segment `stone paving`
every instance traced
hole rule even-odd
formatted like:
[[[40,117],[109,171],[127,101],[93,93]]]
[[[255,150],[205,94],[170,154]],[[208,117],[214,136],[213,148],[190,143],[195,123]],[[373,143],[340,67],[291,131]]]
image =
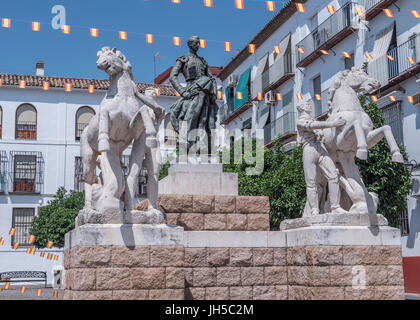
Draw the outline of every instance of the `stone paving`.
[[[61,300],[63,294],[62,290],[58,290],[58,297],[56,298],[53,297],[53,293],[54,289],[52,288],[48,288],[32,286],[28,287],[28,285],[25,293],[20,293],[21,285],[17,286],[12,286],[7,290],[0,288],[0,300]],[[42,294],[39,298],[37,295],[37,289],[42,289]]]

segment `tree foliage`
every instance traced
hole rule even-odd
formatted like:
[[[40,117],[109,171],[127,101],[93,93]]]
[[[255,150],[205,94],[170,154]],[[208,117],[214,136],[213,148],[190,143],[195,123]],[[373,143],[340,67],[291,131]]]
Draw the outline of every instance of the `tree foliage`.
[[[303,211],[306,200],[306,188],[303,171],[302,150],[301,146],[296,146],[287,155],[280,142],[277,138],[270,150],[264,148],[264,170],[261,175],[254,176],[246,175],[245,170],[250,166],[245,163],[242,155],[242,164],[233,164],[234,145],[232,144],[230,150],[232,162],[223,166],[225,172],[237,172],[239,180],[239,194],[252,196],[259,195],[269,196],[271,205],[270,222],[271,230],[277,230],[282,220],[300,217]],[[382,213],[388,220],[391,226],[398,226],[400,212],[406,208],[406,198],[411,189],[410,172],[401,164],[392,162],[392,157],[387,143],[384,139],[370,150],[367,161],[356,160],[362,178],[368,190],[379,195],[378,213]],[[361,96],[360,101],[365,110],[371,118],[375,128],[379,127],[384,125],[384,119],[381,112],[374,103],[368,103],[367,97]],[[406,161],[407,157],[404,147],[400,145],[401,151]],[[255,155],[255,140],[253,154]]]
[[[412,185],[410,178],[411,175],[409,170],[401,164],[393,162],[389,147],[385,139],[383,139],[375,146],[369,150],[368,158],[365,162],[356,158],[356,162],[363,180],[368,190],[379,195],[378,213],[382,214],[388,219],[390,226],[398,226],[400,213],[407,208],[407,197],[410,192]],[[360,101],[365,110],[372,120],[375,129],[384,125],[384,119],[380,110],[375,103],[369,102],[365,96],[360,96]],[[404,145],[399,145],[400,149],[405,161],[408,160]]]
[[[56,193],[53,200],[49,201],[47,205],[40,208],[38,216],[34,217],[29,232],[36,237],[34,243],[37,248],[42,248],[46,246],[48,240],[54,241],[54,246],[59,247],[64,247],[64,235],[75,227],[75,219],[78,213],[84,206],[84,193],[71,191],[68,193],[64,187],[60,187]]]

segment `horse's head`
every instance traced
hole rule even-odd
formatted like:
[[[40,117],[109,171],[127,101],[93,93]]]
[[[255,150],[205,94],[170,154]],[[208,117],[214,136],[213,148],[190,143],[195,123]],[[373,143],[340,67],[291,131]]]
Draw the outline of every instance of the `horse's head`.
[[[101,51],[98,51],[97,56],[98,56],[97,65],[98,68],[105,71],[108,75],[112,76],[117,74],[123,71],[129,71],[131,75],[131,64],[122,53],[115,48],[111,49],[110,47],[103,47]]]
[[[358,93],[364,93],[369,94],[380,88],[380,83],[376,79],[369,77],[361,68],[352,67],[351,70],[342,71],[343,75],[343,81]]]

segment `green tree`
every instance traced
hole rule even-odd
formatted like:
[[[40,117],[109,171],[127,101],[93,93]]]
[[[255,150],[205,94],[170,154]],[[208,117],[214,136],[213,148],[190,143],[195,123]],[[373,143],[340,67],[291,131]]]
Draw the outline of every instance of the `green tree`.
[[[259,176],[250,176],[245,173],[246,168],[253,165],[247,165],[242,157],[242,164],[233,164],[234,144],[230,147],[231,163],[224,165],[224,172],[238,172],[239,195],[263,195],[269,197],[271,206],[270,217],[271,230],[277,230],[282,220],[296,218],[301,216],[306,200],[306,188],[303,171],[302,150],[301,146],[296,146],[287,155],[285,152],[280,141],[276,139],[271,150],[264,148],[264,171]],[[379,196],[378,212],[383,214],[388,220],[391,226],[398,226],[400,212],[406,208],[407,196],[411,190],[410,173],[402,164],[392,162],[392,158],[387,142],[383,140],[370,150],[367,161],[356,160],[362,178],[368,190],[372,192],[376,192]],[[379,127],[384,125],[384,119],[381,112],[374,103],[369,103],[365,96],[361,96],[360,101],[365,110],[371,118],[375,128]],[[405,161],[407,157],[404,147],[399,145]],[[255,157],[255,139],[253,153]]]
[[[29,232],[36,237],[34,243],[37,248],[42,248],[46,246],[48,240],[54,241],[54,246],[59,247],[64,247],[64,235],[75,227],[75,219],[78,213],[84,206],[84,193],[71,191],[69,194],[64,187],[60,187],[56,193],[53,200],[49,201],[47,205],[40,208],[38,216],[34,217]]]
[[[230,150],[230,155],[231,163],[224,165],[224,172],[238,172],[239,195],[243,195],[256,196],[260,195],[269,197],[271,206],[270,217],[270,221],[271,229],[275,230],[279,228],[280,222],[285,219],[296,218],[300,216],[303,210],[306,199],[306,190],[303,172],[302,152],[302,148],[299,146],[294,147],[289,155],[287,155],[280,141],[278,139],[271,150],[264,148],[264,171],[259,175],[247,175],[245,170],[249,167],[253,167],[254,165],[245,163],[243,154],[241,164],[235,164],[233,159],[234,153],[234,147],[232,143]],[[253,156],[256,156],[256,141],[254,138],[253,143]]]
[[[368,190],[379,195],[378,213],[383,214],[388,220],[390,225],[395,227],[399,226],[399,217],[401,212],[406,209],[408,196],[412,187],[410,171],[404,165],[393,162],[389,147],[385,139],[383,139],[375,146],[369,150],[368,158],[365,162],[356,158],[356,162],[363,180]],[[360,96],[360,101],[365,111],[371,118],[375,128],[383,126],[385,121],[379,108],[373,102],[369,102],[365,96]],[[400,149],[405,161],[408,159],[407,154],[403,145],[399,145]]]

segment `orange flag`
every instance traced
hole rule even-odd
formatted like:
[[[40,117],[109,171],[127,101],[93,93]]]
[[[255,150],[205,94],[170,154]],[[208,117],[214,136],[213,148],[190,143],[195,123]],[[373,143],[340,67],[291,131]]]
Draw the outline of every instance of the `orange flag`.
[[[321,53],[325,55],[328,55],[329,54],[327,50],[320,50]]]
[[[346,59],[347,58],[351,58],[351,56],[348,52],[344,51],[346,52],[342,52]]]
[[[72,90],[72,84],[70,83],[66,83],[65,86],[65,91],[67,92],[71,92]]]
[[[178,4],[182,1],[180,0],[171,0],[172,3],[174,3]]]
[[[414,101],[414,100],[412,96],[407,96],[408,101],[411,103],[415,102]]]
[[[237,92],[236,95],[238,100],[242,100],[243,99],[243,95],[242,92]]]
[[[298,94],[296,95],[298,100],[303,100],[302,94]]]
[[[96,28],[90,28],[90,35],[93,37],[98,37],[98,29]]]
[[[409,57],[407,58],[410,63],[411,64],[415,64],[416,63],[414,59],[412,58],[414,57]]]
[[[123,40],[127,40],[127,33],[124,31],[119,31],[119,38]]]
[[[298,51],[303,54],[304,52],[305,54],[305,50],[304,49],[299,47],[300,48],[297,48]]]
[[[88,92],[90,93],[94,93],[95,89],[95,86],[91,84],[88,86]]]
[[[273,1],[266,1],[267,9],[269,11],[274,11],[276,10],[275,6],[275,2]]]
[[[280,54],[281,52],[280,48],[278,47],[280,46],[273,46],[274,51],[276,54]]]
[[[54,242],[49,240],[47,243],[46,247],[48,248],[52,248],[54,243]]]
[[[204,6],[209,7],[213,7],[213,0],[204,0]]]
[[[40,31],[40,22],[32,22],[32,30],[35,31]]]
[[[180,37],[178,37],[174,36],[173,39],[173,44],[176,46],[180,46],[181,44],[181,42]]]
[[[11,24],[11,20],[8,18],[3,18],[2,21],[2,27],[6,28],[10,28]]]
[[[237,9],[244,9],[244,5],[243,0],[235,0],[235,5]]]
[[[150,44],[154,42],[154,38],[152,34],[146,34],[146,43],[150,43]]]
[[[62,33],[66,34],[70,34],[70,26],[68,25],[63,25],[62,28]]]
[[[28,242],[28,243],[32,244],[35,240],[35,236],[34,235],[29,235]]]
[[[19,88],[23,89],[24,88],[26,87],[26,83],[25,80],[19,80]]]
[[[262,96],[263,96],[261,92],[258,92],[257,95],[257,100],[261,101],[262,100]]]
[[[49,82],[44,81],[43,84],[43,90],[48,91],[50,86]]]
[[[223,99],[223,95],[222,91],[217,91],[217,98],[218,100],[222,100]]]
[[[9,235],[13,236],[15,233],[15,228],[11,227],[13,228],[10,228],[9,233]]]
[[[283,100],[282,95],[281,93],[276,93],[276,97],[278,101],[282,101]]]
[[[228,52],[232,51],[231,50],[231,43],[229,42],[224,42],[224,50]]]
[[[200,39],[200,47],[202,48],[206,48],[206,40],[202,39]]]
[[[296,3],[296,7],[298,12],[303,12],[307,11],[305,9],[305,7],[303,3]]]
[[[332,5],[327,5],[327,11],[331,14],[337,13],[336,12],[335,7]]]
[[[255,53],[255,44],[248,44],[248,49],[249,53]]]
[[[387,17],[393,18],[394,17],[392,12],[391,9],[383,9],[383,11]]]
[[[420,18],[420,13],[416,10],[411,10],[412,15],[416,18]]]

